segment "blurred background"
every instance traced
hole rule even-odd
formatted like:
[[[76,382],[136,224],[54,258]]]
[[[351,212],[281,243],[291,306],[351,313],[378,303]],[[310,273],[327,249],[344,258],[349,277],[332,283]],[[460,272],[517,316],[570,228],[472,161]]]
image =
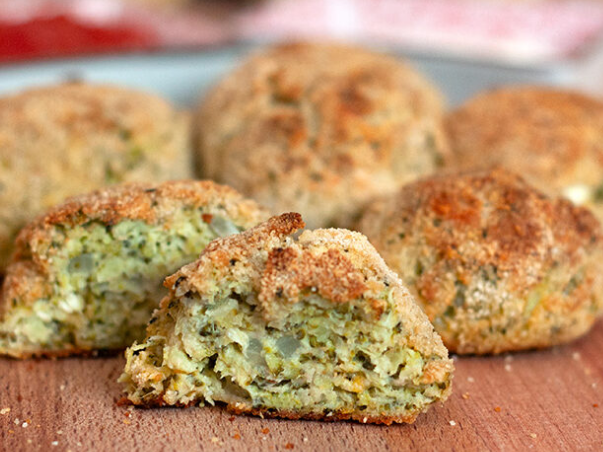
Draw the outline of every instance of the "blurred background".
[[[0,93],[15,91],[23,87],[70,79],[109,81],[158,92],[181,104],[191,105],[199,92],[234,65],[254,46],[280,40],[325,39],[362,43],[384,51],[408,57],[447,93],[449,107],[455,106],[475,92],[503,84],[530,83],[568,86],[599,95],[603,93],[603,1],[551,0],[272,0],[223,1],[194,0],[0,0]]]

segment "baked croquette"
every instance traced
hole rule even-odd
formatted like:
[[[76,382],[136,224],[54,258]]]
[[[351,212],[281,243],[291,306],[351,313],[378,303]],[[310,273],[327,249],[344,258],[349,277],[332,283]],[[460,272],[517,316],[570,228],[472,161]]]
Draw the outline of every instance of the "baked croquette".
[[[603,102],[579,93],[551,88],[523,86],[502,88],[476,96],[447,117],[446,125],[452,151],[448,165],[459,169],[484,168],[494,166],[504,166],[520,175],[537,188],[552,196],[564,196],[579,205],[584,205],[592,209],[599,218],[603,220]]]
[[[435,170],[448,150],[443,129],[443,105],[436,88],[401,60],[359,48],[336,45],[306,44],[288,44],[270,48],[252,57],[237,70],[224,79],[202,100],[196,124],[199,132],[198,147],[200,171],[203,176],[230,185],[278,213],[294,210],[301,212],[310,227],[347,226],[363,205],[375,196],[395,191],[404,183]]]
[[[275,417],[333,420],[349,419],[374,423],[411,422],[431,404],[448,396],[453,366],[439,336],[398,278],[385,264],[363,235],[345,230],[325,230],[305,231],[297,240],[291,235],[304,225],[299,214],[290,213],[276,217],[249,231],[212,242],[197,261],[182,268],[164,282],[170,291],[151,320],[145,341],[126,350],[127,363],[121,381],[126,384],[129,401],[141,406],[186,405],[222,402],[233,412]]]
[[[396,271],[421,305],[451,352],[482,354],[545,347],[570,341],[586,333],[603,308],[601,233],[600,224],[589,211],[561,198],[548,198],[519,178],[501,169],[491,171],[433,176],[407,185],[396,196],[374,202],[361,220],[359,229],[365,233],[392,269]]]
[[[119,185],[69,200],[40,217],[23,229],[17,239],[15,252],[7,269],[0,304],[0,353],[19,358],[34,356],[62,356],[88,353],[93,350],[108,350],[121,349],[144,337],[145,326],[161,299],[167,292],[161,285],[163,279],[186,263],[193,261],[211,240],[238,232],[259,223],[268,217],[253,201],[246,200],[232,189],[206,181],[180,181],[157,185],[133,184]]]
[[[0,273],[4,270],[12,251],[15,236],[24,225],[49,208],[63,201],[67,197],[81,194],[112,184],[124,182],[158,182],[175,179],[185,179],[193,176],[192,158],[189,134],[190,126],[188,116],[177,111],[163,100],[153,95],[119,87],[77,83],[71,83],[33,89],[8,97],[0,98]]]

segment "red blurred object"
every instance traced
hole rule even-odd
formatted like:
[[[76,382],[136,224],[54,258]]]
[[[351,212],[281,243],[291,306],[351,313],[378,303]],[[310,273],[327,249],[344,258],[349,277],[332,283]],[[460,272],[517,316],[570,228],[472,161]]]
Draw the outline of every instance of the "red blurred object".
[[[158,35],[150,29],[145,29],[127,24],[112,24],[108,26],[98,26],[80,21],[76,18],[62,14],[51,17],[38,17],[23,23],[13,23],[0,21],[0,60],[9,61],[24,60],[43,57],[51,57],[138,50],[147,49],[159,45]]]
[[[278,0],[253,1],[223,0],[166,3],[170,8],[151,7],[142,3],[119,0],[0,0],[0,63],[32,59],[92,54],[142,51],[196,49],[242,42],[262,43],[286,39],[331,39],[383,43],[434,55],[459,57],[510,64],[535,65],[568,60],[587,54],[603,39],[603,2],[584,0],[533,1],[523,2],[500,0],[481,1],[477,0]]]
[[[203,48],[232,42],[233,37],[228,14],[237,8],[220,3],[214,6],[215,2],[200,2],[177,8],[153,8],[143,4],[118,0],[0,0],[0,63],[46,58],[141,51],[155,51],[165,49]]]

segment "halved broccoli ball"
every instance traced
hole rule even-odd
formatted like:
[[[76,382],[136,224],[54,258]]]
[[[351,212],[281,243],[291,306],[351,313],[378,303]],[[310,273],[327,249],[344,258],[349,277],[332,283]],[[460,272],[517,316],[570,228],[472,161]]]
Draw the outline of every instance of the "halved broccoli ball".
[[[160,182],[193,177],[189,117],[158,96],[123,87],[91,83],[63,83],[29,89],[13,95],[0,97],[0,274],[4,272],[13,251],[14,240],[20,229],[48,209],[70,197],[115,184],[133,182]]]
[[[589,210],[572,205],[568,200],[548,198],[516,176],[501,169],[488,171],[434,176],[408,185],[395,196],[376,201],[364,214],[359,229],[365,233],[390,266],[398,273],[425,311],[449,349],[458,353],[491,353],[545,347],[570,341],[586,333],[603,310],[603,261],[601,227]]]
[[[296,241],[291,235],[303,225],[300,214],[282,214],[247,232],[212,242],[197,261],[184,267],[165,281],[170,292],[152,318],[144,342],[135,344],[126,351],[127,363],[121,379],[133,404],[144,406],[211,404],[223,401],[232,412],[279,417],[330,420],[350,419],[374,423],[411,422],[433,402],[446,399],[449,394],[453,365],[440,338],[400,281],[361,234],[344,230],[305,231]]]
[[[86,353],[95,350],[123,349],[137,339],[143,339],[145,325],[167,291],[160,285],[163,279],[186,263],[195,259],[210,241],[216,238],[237,233],[259,223],[267,217],[262,209],[230,188],[207,181],[180,181],[157,185],[129,184],[110,188],[72,199],[43,215],[23,229],[17,239],[15,252],[7,269],[0,306],[0,354],[21,358],[32,356],[61,356]]]

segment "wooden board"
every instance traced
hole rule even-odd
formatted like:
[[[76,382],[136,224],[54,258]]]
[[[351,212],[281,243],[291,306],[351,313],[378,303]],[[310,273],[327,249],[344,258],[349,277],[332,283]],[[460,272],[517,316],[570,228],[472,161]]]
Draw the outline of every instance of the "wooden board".
[[[444,404],[438,404],[411,425],[376,426],[345,422],[335,423],[271,420],[232,415],[219,408],[203,408],[143,410],[117,406],[121,388],[116,382],[123,365],[122,357],[91,359],[40,360],[23,362],[0,359],[0,414],[0,451],[65,451],[114,450],[135,451],[208,450],[240,451],[249,450],[277,451],[300,450],[330,451],[383,450],[578,451],[603,450],[603,321],[599,323],[590,335],[570,345],[549,350],[486,358],[475,357],[457,358],[453,396]]]

